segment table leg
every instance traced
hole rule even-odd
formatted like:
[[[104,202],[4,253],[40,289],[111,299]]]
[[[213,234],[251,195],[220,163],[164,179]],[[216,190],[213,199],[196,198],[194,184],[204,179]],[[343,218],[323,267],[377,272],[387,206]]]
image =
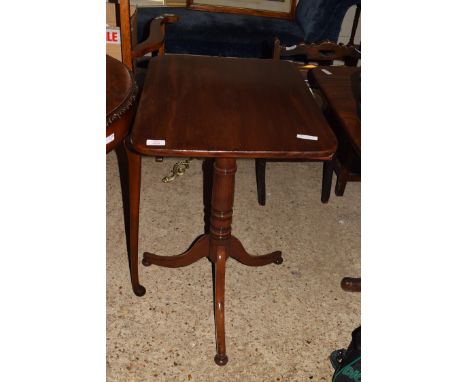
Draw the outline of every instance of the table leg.
[[[193,245],[185,252],[176,256],[161,256],[148,252],[143,252],[143,265],[146,266],[155,265],[174,268],[187,266],[201,259],[201,258],[209,256],[209,237],[211,209],[212,185],[214,158],[206,158],[203,163],[203,193],[204,215],[204,235],[197,239]]]
[[[214,358],[215,363],[220,366],[226,365],[228,361],[228,358],[226,354],[225,331],[224,299],[225,295],[225,269],[227,257],[226,254],[226,248],[219,246],[216,249],[216,259],[214,264],[215,270],[215,299],[214,303],[215,319],[216,350],[216,354]]]
[[[249,266],[262,266],[267,265],[273,263],[278,264],[282,264],[283,260],[281,251],[275,251],[271,253],[264,255],[257,256],[253,256],[246,251],[243,246],[239,239],[231,235],[231,251],[230,256],[238,261],[243,264]]]
[[[132,151],[125,143],[125,147],[128,160],[129,195],[129,207],[130,222],[129,226],[130,236],[130,243],[129,247],[130,253],[130,267],[132,288],[136,296],[142,296],[146,293],[146,289],[139,283],[138,264],[138,246],[139,224],[140,186],[141,188],[141,156]]]
[[[225,365],[228,361],[226,353],[224,311],[225,279],[225,267],[226,261],[230,254],[231,234],[231,227],[233,211],[235,178],[236,166],[236,160],[231,158],[216,158],[213,169],[213,184],[211,206],[210,231],[210,244],[209,257],[215,265],[215,319],[216,347],[217,353],[214,359],[219,366]]]
[[[184,267],[190,265],[204,257],[207,257],[209,253],[209,235],[202,235],[187,251],[179,255],[175,256],[161,256],[148,252],[144,252],[143,257],[142,264],[145,266],[155,265],[172,268]]]

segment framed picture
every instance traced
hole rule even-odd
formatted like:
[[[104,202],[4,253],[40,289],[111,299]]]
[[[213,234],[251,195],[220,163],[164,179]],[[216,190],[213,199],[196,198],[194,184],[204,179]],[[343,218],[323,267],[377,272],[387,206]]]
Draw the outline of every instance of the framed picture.
[[[193,9],[219,12],[243,14],[292,19],[294,16],[296,0],[187,0],[187,7]]]

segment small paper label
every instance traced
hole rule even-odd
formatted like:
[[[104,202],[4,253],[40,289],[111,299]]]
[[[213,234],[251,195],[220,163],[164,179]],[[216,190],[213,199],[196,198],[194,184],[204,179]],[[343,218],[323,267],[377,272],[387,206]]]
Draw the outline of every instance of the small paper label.
[[[157,140],[147,139],[146,141],[146,145],[149,146],[165,146],[165,140]]]
[[[321,69],[322,71],[323,72],[328,75],[332,75],[332,73],[326,69]]]
[[[298,45],[293,45],[291,46],[285,47],[285,50],[288,51],[295,49],[297,46]]]
[[[308,140],[312,140],[317,141],[318,139],[318,137],[316,136],[300,134],[297,134],[297,138],[302,139]]]
[[[114,142],[114,133],[112,133],[112,134],[106,137],[106,145],[112,142],[113,140]]]

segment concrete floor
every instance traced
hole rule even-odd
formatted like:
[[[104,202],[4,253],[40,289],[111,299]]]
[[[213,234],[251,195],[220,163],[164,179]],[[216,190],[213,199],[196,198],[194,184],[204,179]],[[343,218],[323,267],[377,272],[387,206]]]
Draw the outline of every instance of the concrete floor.
[[[109,382],[158,381],[244,381],[330,381],[333,373],[328,357],[333,350],[348,346],[352,329],[360,325],[360,295],[341,291],[340,281],[343,276],[360,276],[360,183],[349,183],[343,198],[337,198],[333,193],[327,206],[320,203],[321,163],[267,163],[267,204],[264,208],[257,204],[254,164],[253,160],[238,160],[233,223],[233,232],[243,243],[249,253],[262,254],[276,250],[283,250],[284,264],[254,268],[244,266],[232,259],[228,260],[226,274],[226,338],[229,363],[221,368],[214,363],[215,345],[212,297],[211,264],[206,258],[186,268],[140,267],[140,280],[147,290],[146,295],[138,299],[132,292],[128,268],[118,167],[115,153],[107,154],[107,374]],[[158,164],[151,158],[143,158],[140,224],[140,254],[145,251],[166,255],[178,254],[186,250],[195,237],[203,233],[202,177],[201,160],[193,160],[186,175],[169,184],[160,182],[177,160],[169,158]]]

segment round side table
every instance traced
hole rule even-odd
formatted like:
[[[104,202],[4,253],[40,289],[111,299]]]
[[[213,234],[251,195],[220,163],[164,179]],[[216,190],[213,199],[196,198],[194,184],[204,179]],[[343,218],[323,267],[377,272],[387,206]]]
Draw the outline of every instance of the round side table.
[[[138,89],[133,75],[127,67],[121,62],[107,55],[106,56],[106,153],[108,153],[121,143],[128,133],[131,126],[136,108],[136,101]]]

